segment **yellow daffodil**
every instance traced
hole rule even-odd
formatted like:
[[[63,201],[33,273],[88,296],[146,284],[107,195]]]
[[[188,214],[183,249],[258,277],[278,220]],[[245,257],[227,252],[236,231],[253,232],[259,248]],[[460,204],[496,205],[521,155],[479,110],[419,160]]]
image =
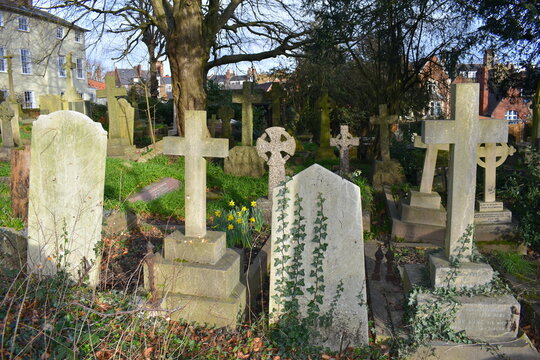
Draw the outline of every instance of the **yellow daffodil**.
[[[240,218],[243,214],[242,211],[238,212],[237,213],[237,214]]]
[[[229,229],[227,230],[233,230],[234,229],[234,225],[230,224],[229,224],[227,228]]]
[[[247,211],[247,208],[244,206],[242,206],[241,211]]]
[[[216,217],[220,217],[221,215],[221,211],[217,210],[219,211],[215,211],[215,215]]]
[[[231,213],[228,217],[229,222],[230,221],[234,220],[234,217]]]
[[[256,207],[257,204],[256,201],[252,201],[251,203],[251,207]]]
[[[252,217],[248,220],[252,223],[256,222],[256,219],[253,217]]]
[[[229,204],[231,207],[236,205],[235,204],[235,203],[232,199],[229,203]]]
[[[237,218],[237,223],[240,224],[242,224],[242,220],[240,217],[238,220]]]

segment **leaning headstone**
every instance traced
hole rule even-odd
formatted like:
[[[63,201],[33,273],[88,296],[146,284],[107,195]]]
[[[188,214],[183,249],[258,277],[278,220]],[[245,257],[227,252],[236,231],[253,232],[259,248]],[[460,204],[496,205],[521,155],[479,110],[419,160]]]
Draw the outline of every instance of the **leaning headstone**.
[[[279,127],[272,127],[266,129],[262,136],[257,139],[256,146],[258,154],[267,164],[269,168],[268,198],[272,200],[274,188],[285,179],[285,163],[295,152],[296,146],[294,138],[283,128]],[[270,156],[267,155],[268,152]]]
[[[222,124],[222,137],[228,139],[232,142],[231,120],[234,116],[234,109],[229,106],[223,105],[218,109],[218,115],[221,120]]]
[[[159,289],[163,300],[163,307],[169,309],[182,308],[170,314],[172,318],[211,324],[217,326],[235,326],[244,311],[246,300],[246,287],[240,282],[241,262],[241,255],[232,249],[226,249],[226,233],[207,230],[206,219],[206,157],[226,157],[228,152],[228,140],[206,137],[206,111],[186,111],[186,137],[164,137],[164,153],[170,155],[180,155],[185,157],[185,235],[177,231],[164,238],[164,254],[155,254],[151,265],[145,264],[145,286],[150,289]]]
[[[254,92],[254,83],[245,81],[243,85],[242,93],[234,93],[232,99],[233,103],[238,103],[242,104],[242,146],[253,146],[253,105],[259,103],[264,103],[263,94]]]
[[[417,148],[425,148],[426,150],[420,187],[419,191],[410,190],[408,197],[401,205],[401,220],[408,223],[432,225],[442,227],[446,226],[446,211],[442,205],[440,195],[432,190],[435,173],[438,151],[449,151],[449,144],[424,144],[420,136],[416,136],[414,140],[414,146]]]
[[[371,124],[379,125],[379,140],[380,160],[375,161],[372,179],[373,187],[377,190],[382,190],[384,185],[388,185],[403,184],[405,181],[404,172],[399,162],[395,161],[390,158],[390,138],[389,125],[398,121],[398,115],[388,115],[388,109],[386,104],[381,104],[379,107],[379,115],[373,116],[369,119]]]
[[[150,201],[155,200],[163,196],[180,188],[181,184],[179,180],[172,178],[168,177],[156,182],[151,184],[145,187],[139,192],[127,198],[127,202],[146,201]]]
[[[74,278],[78,280],[88,277],[90,285],[95,286],[99,280],[99,266],[100,258],[96,251],[96,247],[101,239],[107,134],[100,125],[81,113],[70,111],[61,111],[48,115],[42,115],[33,123],[31,151],[28,220],[28,265],[30,271],[49,275],[63,269]]]
[[[330,146],[336,146],[340,152],[340,174],[343,175],[349,172],[349,165],[350,161],[349,156],[349,149],[353,147],[359,145],[359,137],[354,137],[350,134],[349,129],[347,125],[340,125],[340,133],[334,138],[330,139]]]
[[[260,158],[255,147],[251,146],[236,146],[230,150],[228,156],[224,161],[224,172],[229,175],[253,177],[257,178],[262,177],[265,173],[264,160]]]
[[[500,144],[490,143],[486,143],[478,148],[478,157],[477,164],[484,168],[484,197],[482,201],[477,201],[478,212],[475,213],[475,224],[508,224],[512,223],[512,213],[509,209],[505,208],[503,202],[496,200],[496,168],[504,163],[508,156],[512,156],[515,152],[515,148],[504,143]]]
[[[316,153],[316,159],[332,159],[336,158],[333,148],[330,145],[331,130],[330,127],[330,114],[332,110],[335,105],[333,101],[328,94],[328,92],[324,92],[317,101],[317,106],[319,110],[321,122],[320,123],[320,143]]]
[[[435,288],[465,288],[474,289],[490,283],[494,276],[493,268],[485,262],[473,261],[473,232],[478,143],[503,143],[507,141],[508,133],[508,125],[506,120],[478,119],[479,99],[479,83],[451,85],[451,115],[454,120],[425,120],[422,125],[422,139],[425,144],[450,144],[448,207],[445,246],[444,252],[429,255],[429,268],[431,283]],[[476,340],[485,341],[496,339],[500,341],[515,339],[519,326],[520,303],[511,295],[476,295],[456,298],[457,309],[450,325],[455,332],[464,331],[466,335]],[[429,293],[418,294],[417,301],[419,310],[415,316],[420,319],[433,315],[424,313],[420,309],[441,302],[440,298]]]
[[[278,322],[282,316],[293,315],[305,320],[315,328],[317,335],[310,339],[312,343],[338,351],[345,343],[349,346],[360,346],[368,343],[368,326],[364,256],[364,249],[360,190],[357,186],[324,168],[316,164],[296,175],[284,185],[277,187],[274,191],[272,225],[272,241],[269,307],[271,321]],[[286,309],[291,309],[290,304],[298,304],[298,314],[285,314]],[[332,323],[319,327],[315,325],[330,319]]]

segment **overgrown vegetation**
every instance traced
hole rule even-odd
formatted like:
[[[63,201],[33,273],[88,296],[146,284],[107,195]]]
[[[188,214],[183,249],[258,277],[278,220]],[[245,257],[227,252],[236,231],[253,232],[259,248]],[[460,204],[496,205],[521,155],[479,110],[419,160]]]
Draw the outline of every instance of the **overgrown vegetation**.
[[[214,211],[213,222],[213,228],[217,231],[226,232],[227,246],[230,247],[240,246],[243,248],[250,248],[254,242],[253,232],[261,232],[263,225],[263,218],[262,213],[258,207],[256,201],[252,201],[250,206],[235,206],[234,200],[229,202],[229,209],[223,210],[218,210]]]

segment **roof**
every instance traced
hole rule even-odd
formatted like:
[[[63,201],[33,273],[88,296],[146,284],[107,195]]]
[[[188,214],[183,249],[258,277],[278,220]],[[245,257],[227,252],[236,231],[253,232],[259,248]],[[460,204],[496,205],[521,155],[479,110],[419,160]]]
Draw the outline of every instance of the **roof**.
[[[459,64],[455,67],[458,72],[463,71],[479,71],[482,67],[484,65],[480,64]]]
[[[95,80],[89,79],[88,80],[88,85],[91,89],[92,88],[99,90],[105,90],[106,86],[104,82],[100,82]]]
[[[132,85],[136,82],[133,81],[134,78],[139,78],[139,74],[136,68],[133,68],[129,69],[116,69],[116,70],[118,74],[118,80],[120,81],[120,85]],[[142,75],[141,73],[142,80],[147,80],[148,78],[148,71],[144,70],[142,70]]]
[[[172,84],[172,77],[170,76],[165,76],[161,78],[162,82],[167,85]]]
[[[57,16],[45,11],[39,9],[34,7],[28,7],[21,5],[9,0],[0,0],[0,9],[7,10],[7,11],[30,17],[37,18],[50,22],[65,26],[72,29],[85,32],[90,31]]]

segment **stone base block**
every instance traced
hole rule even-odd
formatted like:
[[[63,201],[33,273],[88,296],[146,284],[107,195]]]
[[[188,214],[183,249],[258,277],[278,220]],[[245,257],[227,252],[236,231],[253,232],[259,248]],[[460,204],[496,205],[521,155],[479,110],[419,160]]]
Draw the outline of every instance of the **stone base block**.
[[[166,260],[175,261],[182,261],[206,264],[216,264],[225,253],[226,243],[226,233],[220,232],[208,231],[205,238],[188,237],[177,230],[164,239],[164,256]]]
[[[430,209],[421,207],[411,206],[405,203],[401,203],[401,220],[408,223],[423,224],[444,227],[446,226],[446,211],[440,204],[438,209]]]
[[[332,147],[319,147],[316,152],[316,160],[327,159],[336,159],[337,157]]]
[[[122,145],[108,144],[107,149],[107,156],[112,157],[128,157],[130,156],[135,152],[136,148],[134,145]]]
[[[432,287],[445,287],[450,286],[458,288],[464,287],[469,288],[484,285],[492,281],[493,277],[493,269],[489,264],[483,263],[462,262],[457,270],[457,276],[449,275],[452,272],[456,271],[456,268],[450,266],[449,260],[445,259],[442,251],[434,254],[429,255],[429,268]]]
[[[476,204],[477,204],[477,208],[479,212],[485,212],[502,211],[504,210],[504,206],[503,202],[491,202],[477,201]]]
[[[490,241],[499,240],[506,237],[507,238],[515,233],[516,223],[506,223],[504,224],[479,224],[475,225],[475,233],[477,241]]]
[[[266,173],[264,160],[258,156],[256,148],[252,146],[236,146],[229,151],[229,155],[224,162],[224,172],[227,174],[236,176],[261,177]]]
[[[474,220],[475,224],[503,224],[512,223],[512,212],[506,208],[501,211],[493,211],[475,212],[475,218]]]
[[[405,183],[405,178],[403,169],[398,161],[393,160],[388,161],[375,161],[373,169],[372,179],[372,183],[375,190],[379,191],[383,189],[383,185],[400,185]]]
[[[415,286],[426,285],[427,280],[428,276],[425,264],[405,264],[403,267],[403,271],[401,271],[403,288],[405,293],[409,293]]]
[[[458,304],[458,309],[451,327],[455,332],[464,331],[469,338],[482,341],[508,341],[516,338],[519,326],[520,308],[519,302],[511,295],[505,295],[501,296],[491,296],[455,297]],[[418,301],[418,306],[427,305],[441,301],[438,297],[431,294],[419,294],[417,299]],[[423,316],[423,313],[417,313],[416,317]],[[431,314],[424,314],[428,316]]]
[[[165,295],[162,306],[167,309],[171,309],[182,308],[170,314],[172,320],[184,320],[190,322],[205,323],[219,327],[235,327],[243,318],[246,305],[246,288],[242,283],[238,282],[233,291],[228,297],[224,298],[202,297],[170,293]]]
[[[442,206],[441,205],[441,198],[439,194],[435,192],[426,193],[410,190],[407,204],[414,207],[439,210]]]
[[[241,258],[239,254],[233,250],[227,249],[224,255],[215,265],[194,263],[190,262],[179,262],[165,259],[158,254],[154,255],[154,281],[155,287],[164,293],[179,293],[187,295],[225,298],[230,295],[240,279],[241,263]],[[145,284],[149,284],[148,270],[145,264]]]

